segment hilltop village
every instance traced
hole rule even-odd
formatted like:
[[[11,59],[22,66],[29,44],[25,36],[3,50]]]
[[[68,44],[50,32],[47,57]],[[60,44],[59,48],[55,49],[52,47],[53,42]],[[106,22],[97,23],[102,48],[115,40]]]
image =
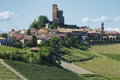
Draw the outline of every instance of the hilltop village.
[[[24,47],[26,42],[32,39],[33,36],[35,36],[37,40],[37,44],[40,44],[42,40],[43,41],[49,41],[52,37],[56,36],[62,39],[65,38],[65,37],[68,33],[73,36],[78,36],[81,43],[82,42],[88,42],[90,44],[98,44],[119,43],[120,41],[120,33],[116,31],[106,31],[104,30],[105,26],[104,27],[104,22],[101,22],[100,26],[102,26],[98,29],[92,29],[88,27],[90,26],[82,26],[80,27],[76,25],[66,25],[64,21],[63,11],[58,9],[58,6],[55,4],[53,4],[52,7],[52,21],[48,21],[44,22],[44,24],[42,23],[39,25],[43,24],[42,27],[38,28],[35,24],[36,20],[32,23],[31,27],[27,30],[17,30],[17,31],[13,29],[7,33],[7,35],[3,37],[2,35],[0,38],[0,45],[3,45],[12,46],[12,45],[14,41],[20,41],[22,45],[22,47]],[[42,20],[42,15],[41,18]]]

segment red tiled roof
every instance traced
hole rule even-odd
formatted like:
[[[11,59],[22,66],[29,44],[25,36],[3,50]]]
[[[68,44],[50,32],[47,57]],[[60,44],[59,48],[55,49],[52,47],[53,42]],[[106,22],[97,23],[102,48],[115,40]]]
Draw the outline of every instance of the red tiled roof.
[[[34,47],[30,48],[30,51],[36,51],[41,50],[37,47]]]
[[[19,34],[15,34],[14,36],[17,40],[22,39],[23,35]]]
[[[105,32],[105,34],[120,34],[119,32],[115,31],[108,31],[110,32]]]

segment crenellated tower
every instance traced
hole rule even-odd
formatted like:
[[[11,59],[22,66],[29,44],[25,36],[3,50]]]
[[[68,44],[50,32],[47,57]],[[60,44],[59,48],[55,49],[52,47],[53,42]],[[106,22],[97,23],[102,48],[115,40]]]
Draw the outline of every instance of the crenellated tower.
[[[58,8],[57,4],[53,4],[52,9],[52,18],[54,19],[52,19],[54,23],[61,24],[65,25],[64,24],[64,20],[63,11],[58,9]]]
[[[101,27],[101,32],[104,32],[104,22],[102,20]]]

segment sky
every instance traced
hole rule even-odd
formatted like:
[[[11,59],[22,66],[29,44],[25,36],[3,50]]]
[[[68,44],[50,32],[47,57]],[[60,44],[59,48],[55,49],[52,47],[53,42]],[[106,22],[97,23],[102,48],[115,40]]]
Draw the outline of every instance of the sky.
[[[0,32],[7,32],[11,30],[11,29],[20,30],[24,29],[28,29],[31,23],[40,16],[43,15],[47,16],[49,20],[52,20],[52,4],[57,4],[59,9],[64,11],[63,14],[65,18],[65,24],[71,24],[79,26],[88,26],[93,29],[95,29],[100,28],[102,20],[104,22],[105,26],[105,30],[110,31],[119,31],[120,33],[120,0],[0,0]]]

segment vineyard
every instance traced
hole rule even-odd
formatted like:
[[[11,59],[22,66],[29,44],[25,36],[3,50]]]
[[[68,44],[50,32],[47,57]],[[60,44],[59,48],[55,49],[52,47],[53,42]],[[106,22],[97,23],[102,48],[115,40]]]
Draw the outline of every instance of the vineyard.
[[[17,74],[15,74],[5,67],[4,65],[0,64],[0,80],[22,80],[17,76],[15,75]]]
[[[90,71],[96,73],[94,74],[100,75],[106,78],[106,79],[115,80],[119,80],[120,78],[120,44],[113,44],[109,45],[105,45],[93,46],[87,50],[86,51],[73,48],[67,49],[65,49],[69,52],[67,54],[63,54],[62,56],[63,58],[76,64],[77,65],[78,65]]]
[[[30,51],[28,50],[30,49],[23,50],[25,49],[21,49],[10,47],[4,46],[0,46],[0,58],[10,60],[14,60],[23,62],[32,63],[39,63],[41,59],[40,56],[41,55]]]
[[[63,53],[65,51],[67,51],[67,53],[62,55],[62,59],[63,58],[71,62],[84,61],[89,60],[95,57],[97,57],[97,54],[93,54],[93,53],[87,50],[83,51],[85,50],[80,50],[75,48],[71,48],[71,49],[63,47],[62,49]]]
[[[22,49],[15,48],[11,47],[4,46],[0,46],[0,53],[3,52],[11,52],[22,51]]]
[[[84,79],[81,77],[81,78],[77,76],[77,75],[73,73],[60,68],[49,66],[42,65],[32,64],[24,63],[16,61],[10,61],[6,60],[6,64],[7,63],[23,75],[29,80],[86,80]]]
[[[85,75],[77,75],[69,71],[59,68],[52,66],[38,65],[33,63],[36,63],[41,60],[39,54],[35,53],[25,50],[14,48],[4,46],[0,46],[0,57],[4,59],[9,59],[4,61],[11,66],[16,70],[26,77],[29,80],[110,80],[119,80],[120,78],[120,49],[119,51],[120,45],[118,44],[113,44],[111,45],[106,45],[92,46],[87,50],[82,50],[75,48],[68,48],[62,47],[61,50],[61,54],[57,54],[66,60],[70,62],[72,62],[79,66],[83,67],[83,68],[92,72],[96,74],[94,75],[87,76]],[[19,80],[19,78],[9,70],[2,65],[0,63],[0,78],[3,80],[10,78],[12,80],[16,79]],[[17,61],[9,61],[11,60],[15,60]],[[18,58],[20,60],[17,60]],[[7,75],[7,77],[4,76]],[[21,61],[23,62],[18,62]],[[28,63],[23,63],[26,62]],[[28,64],[31,63],[33,64]]]

